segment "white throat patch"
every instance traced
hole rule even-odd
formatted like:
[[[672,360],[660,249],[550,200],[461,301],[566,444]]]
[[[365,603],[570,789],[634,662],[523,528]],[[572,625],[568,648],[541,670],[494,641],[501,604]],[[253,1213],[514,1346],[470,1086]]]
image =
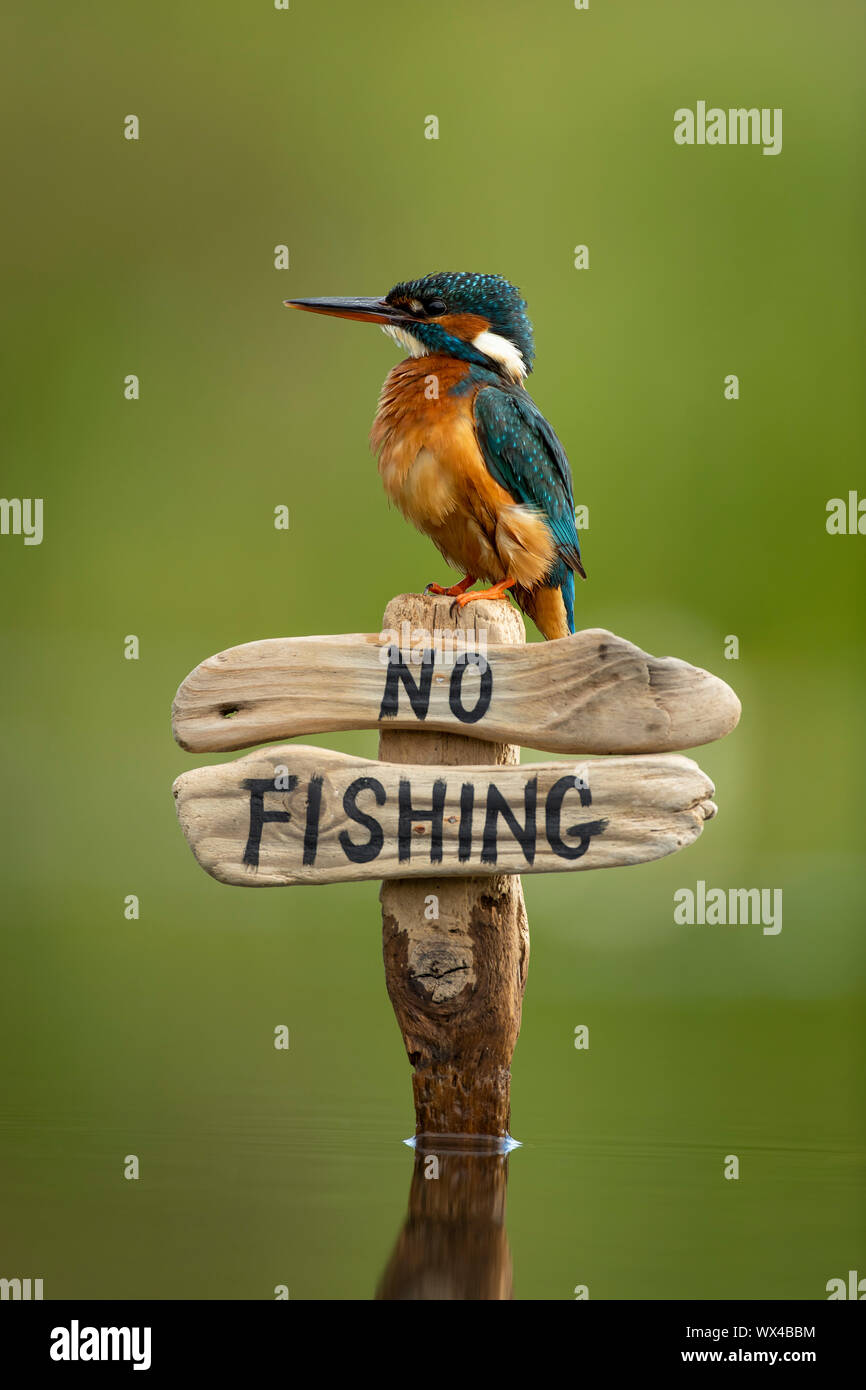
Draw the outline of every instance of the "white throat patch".
[[[519,349],[507,339],[486,329],[472,340],[475,347],[502,367],[511,380],[519,382],[527,375],[527,366]],[[413,358],[429,355],[430,351],[423,343],[406,329],[392,325],[381,325],[382,331]]]
[[[527,366],[519,349],[507,339],[486,329],[474,338],[473,345],[486,355],[501,365],[509,377],[515,381],[520,381],[527,375]]]
[[[406,351],[412,357],[419,357],[430,354],[427,347],[418,339],[405,329],[391,325],[381,325],[384,333],[392,339],[395,343]]]

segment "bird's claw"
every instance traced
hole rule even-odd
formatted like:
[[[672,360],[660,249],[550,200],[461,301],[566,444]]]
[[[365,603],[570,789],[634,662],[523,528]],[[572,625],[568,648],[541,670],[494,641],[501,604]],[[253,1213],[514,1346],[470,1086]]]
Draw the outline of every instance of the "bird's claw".
[[[476,581],[473,576],[466,576],[463,580],[449,587],[444,587],[434,582],[428,583],[424,590],[424,595],[433,595],[454,597],[465,594],[467,588]]]
[[[452,619],[464,609],[479,596],[474,593],[461,592],[452,598],[452,602],[449,607],[449,615]]]
[[[487,589],[470,592],[460,591],[451,606],[450,613],[453,618],[455,607],[462,609],[471,603],[482,599],[491,600],[505,600],[508,591],[516,581],[508,575],[504,580]]]

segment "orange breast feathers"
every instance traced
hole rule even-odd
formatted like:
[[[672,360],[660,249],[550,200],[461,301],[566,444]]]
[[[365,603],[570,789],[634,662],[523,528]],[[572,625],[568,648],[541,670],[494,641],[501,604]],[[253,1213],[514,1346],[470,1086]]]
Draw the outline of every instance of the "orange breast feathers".
[[[402,362],[390,372],[383,386],[371,435],[371,447],[379,456],[379,471],[387,494],[409,521],[432,539],[448,562],[465,574],[496,582],[510,577],[529,590],[540,584],[555,560],[554,540],[541,514],[517,502],[488,472],[476,437],[472,407],[474,391],[451,395],[451,388],[466,376],[467,365],[447,356],[430,355]]]

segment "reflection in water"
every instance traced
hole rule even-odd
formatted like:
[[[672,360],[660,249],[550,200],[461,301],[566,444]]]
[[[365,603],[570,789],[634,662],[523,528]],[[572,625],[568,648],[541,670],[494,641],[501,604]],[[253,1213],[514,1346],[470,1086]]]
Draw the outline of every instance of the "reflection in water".
[[[512,1298],[512,1264],[505,1226],[508,1156],[501,1152],[489,1153],[463,1148],[424,1147],[417,1141],[406,1219],[376,1292],[377,1300],[507,1300]]]

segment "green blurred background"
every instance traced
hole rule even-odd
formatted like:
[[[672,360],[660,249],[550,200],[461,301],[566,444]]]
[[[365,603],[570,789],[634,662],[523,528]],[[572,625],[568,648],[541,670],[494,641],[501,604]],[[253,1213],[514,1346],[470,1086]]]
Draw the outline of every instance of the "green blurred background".
[[[212,651],[265,636],[376,630],[390,596],[445,576],[437,552],[387,507],[365,439],[394,346],[372,328],[288,314],[284,296],[385,292],[395,281],[439,269],[496,270],[522,286],[537,330],[538,366],[529,386],[570,453],[577,500],[590,508],[577,618],[723,674],[744,701],[739,730],[697,756],[716,784],[720,816],[684,855],[626,871],[526,879],[533,956],[514,1074],[509,1226],[517,1298],[567,1298],[583,1282],[593,1298],[824,1298],[827,1279],[866,1268],[860,1161],[863,1137],[862,537],[826,534],[826,500],[866,486],[862,463],[863,11],[855,2],[605,3],[348,3],[152,3],[132,9],[100,0],[83,12],[57,1],[8,7],[4,23],[3,496],[45,498],[44,544],[2,536],[4,731],[0,1276],[44,1277],[46,1297],[270,1298],[279,1282],[296,1298],[369,1298],[403,1219],[412,1163],[410,1073],[384,988],[375,884],[241,894],[198,869],[174,820],[171,780],[198,761],[172,744],[168,710],[179,680]],[[784,108],[784,149],[676,147],[672,112],[697,103]],[[784,889],[784,930],[674,926],[672,893],[696,884]],[[317,740],[375,757],[375,733]],[[722,1178],[727,1153],[740,1155],[740,1181]],[[126,374],[140,375],[141,400],[123,399]],[[575,244],[590,246],[590,270],[573,269]],[[141,1180],[123,1180],[127,1153],[139,1155]],[[278,1023],[292,1030],[288,1053],[272,1048]],[[140,637],[140,660],[123,660],[125,635]],[[140,921],[124,920],[124,897],[140,896]],[[740,400],[723,399],[726,374],[740,376]],[[142,122],[138,143],[122,138],[128,113]],[[579,1023],[590,1026],[590,1051],[572,1047]],[[279,503],[292,512],[289,532],[272,527]],[[290,270],[273,268],[278,243],[290,246]],[[740,660],[724,660],[726,635],[739,636]],[[440,140],[424,139],[426,115],[439,116]]]

